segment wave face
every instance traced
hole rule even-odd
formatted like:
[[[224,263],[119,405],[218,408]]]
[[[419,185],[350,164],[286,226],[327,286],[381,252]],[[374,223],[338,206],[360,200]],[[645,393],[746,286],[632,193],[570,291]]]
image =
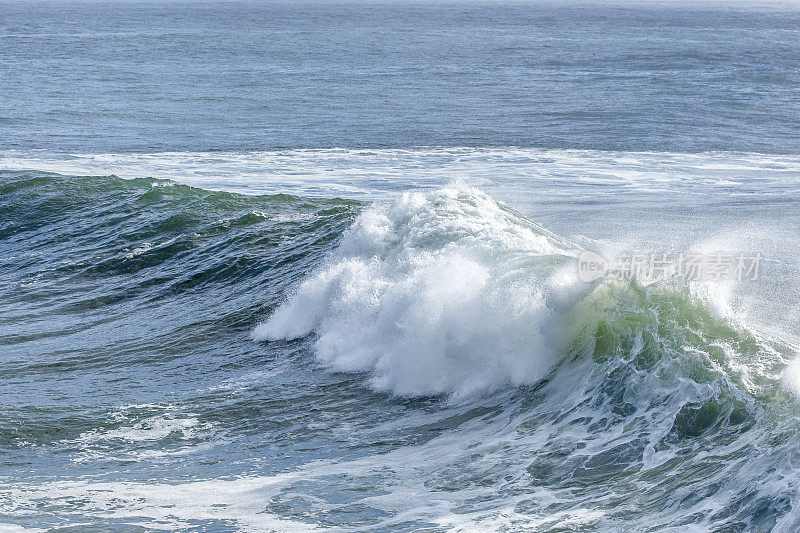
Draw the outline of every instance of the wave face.
[[[583,284],[576,277],[575,256],[586,238],[558,236],[477,189],[460,184],[409,192],[377,202],[207,191],[166,180],[68,176],[34,171],[1,171],[0,192],[3,297],[0,301],[0,391],[8,406],[0,414],[0,498],[5,522],[30,529],[91,524],[101,529],[307,530],[315,526],[383,531],[432,530],[610,530],[795,531],[800,525],[800,458],[796,449],[800,410],[792,376],[795,348],[782,337],[762,332],[720,306],[707,285],[647,284],[609,279]]]

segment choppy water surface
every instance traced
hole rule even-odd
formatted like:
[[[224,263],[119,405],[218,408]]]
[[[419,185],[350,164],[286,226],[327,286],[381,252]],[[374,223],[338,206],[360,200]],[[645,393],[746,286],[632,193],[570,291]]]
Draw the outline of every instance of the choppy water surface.
[[[304,531],[315,529],[382,531],[797,531],[800,527],[800,364],[797,355],[800,320],[800,153],[797,98],[798,14],[793,6],[560,6],[528,3],[377,4],[0,2],[0,446],[0,531]],[[629,252],[762,254],[758,279],[679,279],[655,283],[606,278],[589,283],[579,280],[576,259],[587,248],[610,258]]]
[[[38,171],[3,171],[3,325],[2,506],[5,522],[37,528],[81,524],[117,528],[307,529],[312,526],[399,530],[431,528],[647,529],[692,524],[702,529],[791,530],[795,527],[798,411],[791,330],[797,322],[795,242],[798,162],[791,157],[766,165],[755,155],[742,173],[758,172],[761,178],[738,187],[701,176],[712,160],[725,167],[748,156],[683,157],[682,172],[694,172],[690,200],[681,180],[604,177],[573,183],[570,198],[560,197],[564,183],[539,177],[534,197],[519,197],[525,186],[512,178],[495,180],[488,193],[447,174],[396,184],[397,192],[373,189],[371,179],[351,180],[353,199],[274,194],[281,181],[261,180],[262,195],[212,191],[157,178],[77,177]],[[663,283],[646,286],[620,281],[579,282],[574,265],[576,250],[707,246],[762,250],[766,259],[761,279],[736,285]],[[556,174],[585,162],[588,172],[598,172],[594,154],[551,153],[551,162],[528,163]],[[629,160],[653,165],[652,177],[678,157],[628,153]],[[293,154],[323,174],[331,154]],[[446,167],[452,153],[404,155],[407,164],[420,157]],[[629,194],[636,208],[611,219],[619,198]],[[555,234],[537,220],[558,221],[573,232]],[[524,175],[527,166],[517,153],[515,167]]]

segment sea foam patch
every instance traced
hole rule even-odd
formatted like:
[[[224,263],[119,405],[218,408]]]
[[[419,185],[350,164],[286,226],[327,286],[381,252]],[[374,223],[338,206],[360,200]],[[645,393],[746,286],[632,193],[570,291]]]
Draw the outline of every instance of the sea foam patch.
[[[315,333],[315,350],[318,360],[335,371],[368,372],[370,387],[402,396],[447,395],[464,396],[505,386],[537,383],[558,361],[564,339],[561,312],[576,292],[584,289],[562,274],[575,258],[566,243],[477,190],[453,186],[430,193],[407,193],[394,203],[371,206],[357,220],[324,265],[299,285],[294,294],[252,333],[259,340],[292,339]]]

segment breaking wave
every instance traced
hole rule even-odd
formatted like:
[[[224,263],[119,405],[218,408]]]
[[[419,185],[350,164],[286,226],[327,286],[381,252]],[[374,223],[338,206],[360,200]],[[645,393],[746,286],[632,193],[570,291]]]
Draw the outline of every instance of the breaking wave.
[[[624,360],[628,372],[647,372],[653,380],[689,377],[696,383],[720,382],[722,388],[756,392],[774,381],[765,377],[779,371],[788,355],[717,310],[692,287],[665,283],[644,287],[635,282],[606,279],[590,284],[579,281],[574,263],[579,247],[549,232],[475,189],[453,186],[426,193],[408,192],[395,202],[374,205],[364,210],[321,266],[303,280],[286,301],[252,332],[257,340],[293,339],[313,335],[316,358],[332,371],[367,372],[369,387],[400,396],[448,395],[455,399],[510,386],[535,385],[563,360],[589,355],[599,362]]]

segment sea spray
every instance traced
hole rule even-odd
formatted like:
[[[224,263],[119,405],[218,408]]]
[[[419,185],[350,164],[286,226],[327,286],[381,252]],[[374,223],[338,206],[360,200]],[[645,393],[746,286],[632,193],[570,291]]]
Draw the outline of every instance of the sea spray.
[[[731,317],[727,306],[720,307],[713,284],[670,281],[640,285],[637,280],[600,278],[589,283],[581,280],[575,263],[581,248],[535,224],[477,189],[455,184],[432,192],[406,192],[394,202],[377,203],[364,210],[319,268],[306,277],[271,315],[251,332],[256,340],[296,339],[313,334],[316,359],[331,370],[367,373],[370,388],[400,396],[446,395],[456,399],[509,386],[535,385],[563,359],[590,354],[600,363],[613,359],[645,372],[674,359],[693,380],[709,373],[734,381],[754,395],[773,382],[760,376],[785,366],[787,348],[764,343]]]
[[[344,236],[339,247],[318,270],[300,284],[292,296],[252,333],[256,339],[292,339],[316,332],[315,352],[320,361],[334,370],[368,372],[370,387],[402,396],[447,395],[457,397],[510,385],[535,384],[557,363],[564,348],[564,312],[569,303],[590,287],[575,282],[572,253],[560,239],[480,192],[466,187],[447,187],[431,193],[405,193],[396,203],[375,205],[366,210]]]

